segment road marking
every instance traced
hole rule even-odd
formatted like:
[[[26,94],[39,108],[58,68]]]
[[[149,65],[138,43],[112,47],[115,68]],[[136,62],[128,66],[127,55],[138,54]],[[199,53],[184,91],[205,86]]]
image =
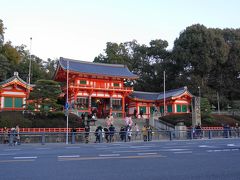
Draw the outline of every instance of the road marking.
[[[187,151],[191,149],[189,149],[164,149],[161,151]]]
[[[32,162],[36,160],[34,159],[18,159],[14,160],[0,160],[0,163],[5,163],[18,162]]]
[[[36,148],[36,150],[48,150],[52,148],[50,148]]]
[[[216,146],[203,145],[199,145],[198,147],[205,148],[216,148]]]
[[[147,150],[141,149],[143,150],[133,150],[119,151],[112,151],[112,153],[129,153],[142,152],[149,152],[162,151],[160,150]]]
[[[79,149],[81,147],[64,147],[67,149]]]
[[[65,155],[61,156],[58,156],[58,158],[79,158],[81,156],[79,155]]]
[[[179,152],[174,152],[172,153],[179,154],[183,154],[194,153],[191,151],[181,151]]]
[[[8,153],[4,154],[0,154],[0,156],[7,156],[16,155],[16,153]]]
[[[226,152],[235,151],[239,151],[239,149],[225,149],[219,150],[221,149],[217,149],[213,150],[208,150],[205,152]]]
[[[160,158],[165,157],[167,156],[157,155],[150,155],[148,156],[125,156],[109,157],[89,157],[73,158],[59,158],[58,161],[74,161],[89,160],[100,160],[115,159],[133,159],[148,158]]]
[[[234,144],[227,144],[227,146],[228,146],[232,147],[236,145]]]
[[[12,157],[15,159],[37,159],[37,156],[33,156],[31,157]]]
[[[98,156],[103,157],[109,157],[120,156],[120,154],[101,154]]]
[[[128,148],[137,148],[135,149],[140,148],[148,148],[157,147],[155,146],[131,146]]]
[[[4,151],[18,151],[22,149],[20,149],[4,149]]]
[[[136,153],[140,156],[145,155],[155,155],[159,153]]]

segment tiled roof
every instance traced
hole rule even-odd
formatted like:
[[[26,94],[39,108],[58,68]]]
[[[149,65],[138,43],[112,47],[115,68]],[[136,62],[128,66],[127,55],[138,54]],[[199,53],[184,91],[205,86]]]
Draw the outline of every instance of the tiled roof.
[[[164,92],[156,93],[158,92],[146,92],[136,91],[132,91],[134,92],[129,95],[131,98],[135,98],[145,100],[151,100],[153,101],[160,100],[164,99]],[[167,91],[165,91],[165,98],[175,97],[180,95],[186,92],[187,91],[187,87],[184,87],[180,88]],[[192,94],[188,92],[189,93],[190,95]]]
[[[127,78],[131,78],[135,79],[139,77],[138,76],[129,71],[129,70],[126,66],[119,64],[111,64],[97,63],[82,61],[69,59],[61,57],[60,58],[59,63],[62,68],[66,70],[67,68],[67,61],[69,61],[69,70],[72,71],[89,74],[93,74],[107,76],[122,77]]]
[[[4,81],[0,82],[0,86],[1,86],[15,80],[15,79],[26,85],[29,84],[23,80],[19,77],[17,72],[14,72],[14,76],[13,76],[10,78]],[[31,84],[30,86],[32,86]]]
[[[129,96],[132,98],[134,98],[146,100],[154,100],[152,101],[156,100],[159,95],[159,93],[145,92],[137,91],[133,91]]]

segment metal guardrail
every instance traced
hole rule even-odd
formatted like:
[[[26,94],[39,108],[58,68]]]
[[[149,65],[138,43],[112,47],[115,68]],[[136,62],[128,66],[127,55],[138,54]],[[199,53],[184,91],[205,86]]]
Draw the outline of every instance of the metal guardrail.
[[[132,131],[130,136],[125,132],[114,132],[113,134],[101,132],[99,133],[91,132],[85,133],[87,132],[73,132],[69,133],[68,142],[72,144],[81,143],[87,143],[118,142],[141,141],[150,141],[173,140],[181,140],[202,139],[225,138],[240,138],[240,132],[235,130],[206,130],[194,131],[190,130],[184,131],[180,131],[172,130],[174,131],[162,130],[157,131],[139,132]],[[50,143],[66,143],[66,133],[60,132],[52,133],[54,132],[40,132],[38,133],[19,133],[20,139],[20,143],[39,143],[43,144]],[[17,134],[8,134],[0,133],[0,143],[10,144],[11,145],[15,145],[17,141]]]

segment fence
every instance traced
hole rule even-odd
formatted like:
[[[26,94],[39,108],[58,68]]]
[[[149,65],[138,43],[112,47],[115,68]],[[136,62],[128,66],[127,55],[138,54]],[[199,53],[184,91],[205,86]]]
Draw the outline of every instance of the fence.
[[[73,144],[78,143],[84,143],[89,142],[87,143],[104,142],[117,142],[140,141],[150,141],[173,140],[182,140],[201,139],[224,138],[239,138],[240,136],[239,130],[229,129],[223,129],[221,130],[194,130],[180,131],[172,130],[174,131],[164,130],[158,131],[138,132],[132,131],[130,136],[125,132],[115,132],[111,135],[112,134],[102,132],[98,133],[92,132],[70,132],[68,138],[68,142]],[[66,133],[64,132],[21,132],[19,134],[21,143],[39,143],[43,144],[48,143],[66,143]],[[16,134],[8,134],[0,133],[0,143],[9,143],[9,140],[11,144],[14,144],[16,136]]]

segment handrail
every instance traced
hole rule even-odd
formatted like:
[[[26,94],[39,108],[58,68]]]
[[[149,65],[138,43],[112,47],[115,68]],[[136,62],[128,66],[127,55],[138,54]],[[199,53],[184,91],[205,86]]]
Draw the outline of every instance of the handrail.
[[[20,132],[67,132],[67,128],[20,128]],[[76,132],[82,132],[86,129],[83,128],[75,128]],[[72,128],[68,128],[68,132],[71,132]],[[0,132],[3,132],[3,128],[0,128]],[[12,128],[8,128],[8,132],[10,129]]]

